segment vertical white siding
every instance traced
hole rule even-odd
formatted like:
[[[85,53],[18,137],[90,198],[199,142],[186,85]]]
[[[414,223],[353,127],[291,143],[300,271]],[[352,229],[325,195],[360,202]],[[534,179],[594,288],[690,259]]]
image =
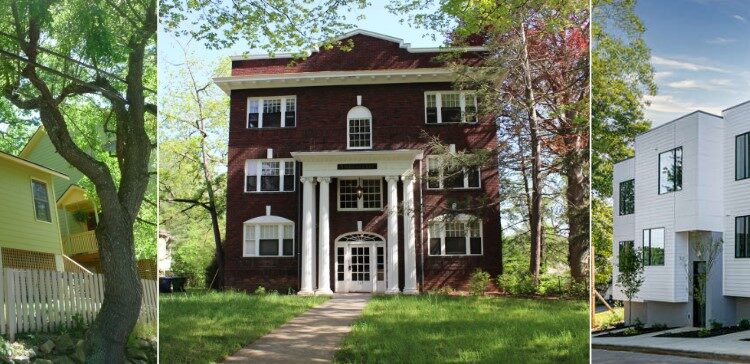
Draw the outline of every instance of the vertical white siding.
[[[750,132],[750,102],[724,111],[725,122],[723,150],[724,154],[723,172],[724,188],[724,238],[723,291],[725,296],[750,297],[750,258],[735,258],[735,217],[740,216],[750,215],[750,179],[735,181],[735,136]]]
[[[624,300],[626,299],[617,283],[617,277],[619,273],[617,264],[619,252],[619,242],[624,241],[635,241],[634,228],[635,214],[623,215],[619,215],[619,209],[620,183],[635,178],[635,164],[633,158],[618,163],[614,165],[613,176],[613,253],[612,257],[613,261],[613,298],[617,300]],[[639,206],[636,203],[635,210],[637,214]]]

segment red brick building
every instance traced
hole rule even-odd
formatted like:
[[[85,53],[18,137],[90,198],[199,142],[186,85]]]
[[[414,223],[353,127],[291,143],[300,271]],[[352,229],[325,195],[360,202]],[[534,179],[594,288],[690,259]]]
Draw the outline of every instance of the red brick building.
[[[412,48],[399,39],[359,30],[339,38],[353,41],[354,48],[347,53],[337,49],[314,52],[307,59],[290,65],[291,56],[233,58],[232,75],[214,80],[231,97],[225,266],[227,287],[250,290],[260,286],[285,292],[289,287],[302,294],[356,291],[414,293],[448,285],[454,288],[464,287],[475,268],[481,268],[496,276],[500,271],[499,213],[495,203],[480,212],[480,216],[461,215],[443,222],[446,205],[467,198],[498,200],[498,176],[495,166],[446,174],[437,158],[431,155],[423,133],[434,135],[458,151],[496,148],[496,132],[492,117],[472,117],[477,101],[471,92],[451,90],[453,75],[436,57],[444,50]],[[471,48],[464,58],[468,64],[479,64],[482,48]]]

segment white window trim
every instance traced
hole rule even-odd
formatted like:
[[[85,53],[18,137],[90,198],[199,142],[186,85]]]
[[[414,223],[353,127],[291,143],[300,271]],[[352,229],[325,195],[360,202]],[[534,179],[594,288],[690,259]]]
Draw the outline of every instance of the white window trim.
[[[287,128],[285,116],[286,112],[286,100],[291,99],[295,100],[295,125],[288,128],[295,128],[297,124],[296,114],[298,109],[296,99],[296,95],[286,95],[284,96],[274,96],[252,97],[247,97],[246,108],[246,129],[251,130],[264,128],[263,123],[263,105],[265,100],[270,99],[281,99],[281,116],[280,127],[266,127],[266,129],[271,128],[275,129],[280,128]],[[255,128],[249,128],[249,116],[250,102],[252,101],[258,101],[258,111],[259,109],[258,126]]]
[[[448,125],[467,124],[478,124],[478,115],[476,115],[473,121],[466,121],[466,95],[474,95],[474,107],[478,112],[478,102],[476,96],[476,91],[465,91],[445,90],[443,91],[426,91],[424,94],[424,112],[425,124],[430,125],[437,125],[444,124]],[[460,105],[462,117],[462,121],[459,123],[447,122],[443,123],[441,110],[442,108],[442,100],[441,96],[444,94],[454,94],[456,93],[460,94]],[[437,123],[428,123],[427,106],[427,95],[435,95],[435,103],[437,110]]]
[[[51,224],[54,219],[53,215],[52,206],[50,199],[49,185],[47,182],[37,178],[32,177],[30,180],[32,211],[33,217],[35,221],[45,223]],[[36,206],[34,192],[34,181],[44,184],[47,196],[47,200],[48,210],[50,217],[50,221],[42,220],[38,220],[37,215]]]
[[[483,256],[484,250],[484,243],[483,224],[482,220],[478,220],[479,226],[480,249],[481,249],[480,254],[470,254],[471,246],[470,242],[471,240],[469,224],[467,223],[473,218],[466,216],[460,215],[455,217],[452,222],[460,222],[464,224],[466,250],[467,254],[447,254],[445,250],[446,246],[445,242],[446,236],[446,231],[445,224],[440,217],[429,221],[427,231],[427,240],[428,256],[441,257]],[[431,253],[431,238],[429,224],[433,224],[437,223],[441,224],[440,235],[441,253],[437,255]]]
[[[244,175],[244,193],[291,193],[296,191],[296,172],[297,174],[296,165],[294,159],[285,158],[283,159],[249,159],[245,160]],[[279,182],[280,190],[276,191],[262,191],[260,185],[260,180],[263,162],[279,162],[280,181]],[[288,191],[283,190],[285,178],[285,163],[292,163],[294,167],[294,174],[292,177],[295,182],[292,190]],[[248,173],[248,166],[251,161],[256,161],[256,191],[248,191],[247,181]]]
[[[291,258],[295,257],[296,244],[295,233],[295,227],[293,222],[269,223],[257,223],[245,222],[243,225],[243,238],[242,243],[243,257],[258,257],[263,258],[278,257]],[[261,226],[274,226],[274,225],[278,227],[279,236],[278,241],[278,255],[259,255],[259,245]],[[283,255],[284,226],[292,226],[292,255]],[[252,228],[255,242],[255,252],[249,252],[246,251],[247,232],[248,228]]]
[[[337,178],[337,211],[382,211],[384,206],[383,201],[383,185],[382,178],[363,178],[347,177]],[[362,184],[362,180],[377,180],[380,185],[380,208],[364,208],[364,198],[357,198],[357,208],[340,208],[341,196],[341,185],[340,180],[354,180],[358,181],[358,186]]]
[[[482,172],[481,167],[476,167],[479,174],[478,181],[479,183],[477,187],[469,187],[468,177],[469,179],[468,170],[465,166],[462,170],[463,176],[463,187],[453,188],[444,188],[444,169],[441,165],[438,170],[439,180],[439,187],[430,187],[430,182],[429,177],[426,182],[426,188],[429,190],[440,190],[444,189],[453,190],[474,190],[482,188]],[[427,165],[428,177],[430,171],[430,163],[439,163],[440,156],[427,156]]]
[[[368,118],[347,118],[347,150],[368,150],[373,148],[373,128],[372,117]],[[350,133],[350,122],[353,120],[368,120],[369,124],[370,133],[369,134],[369,146],[365,147],[355,147],[351,146]]]

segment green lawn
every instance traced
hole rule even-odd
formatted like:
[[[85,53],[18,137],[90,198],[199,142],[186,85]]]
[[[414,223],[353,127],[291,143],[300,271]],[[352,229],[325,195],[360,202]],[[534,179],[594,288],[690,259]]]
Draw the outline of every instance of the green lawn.
[[[206,363],[217,362],[310,308],[326,301],[325,297],[306,297],[291,295],[250,295],[243,293],[229,292],[217,293],[164,294],[160,296],[160,329],[160,363]]]
[[[365,309],[363,316],[356,323],[336,356],[336,362],[381,363],[445,363],[449,362],[524,363],[589,363],[589,321],[586,301],[540,300],[488,297],[482,298],[421,295],[417,296],[375,296]]]

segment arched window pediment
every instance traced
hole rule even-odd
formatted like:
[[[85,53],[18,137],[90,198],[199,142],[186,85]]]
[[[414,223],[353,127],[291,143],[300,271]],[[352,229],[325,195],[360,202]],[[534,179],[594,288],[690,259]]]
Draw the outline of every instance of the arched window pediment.
[[[385,240],[383,237],[377,234],[368,232],[349,232],[351,233],[346,233],[339,236],[335,241],[340,242],[356,242],[360,241],[369,242],[384,242]]]
[[[244,224],[293,224],[293,221],[280,216],[270,215],[265,215],[250,219],[245,221]]]

